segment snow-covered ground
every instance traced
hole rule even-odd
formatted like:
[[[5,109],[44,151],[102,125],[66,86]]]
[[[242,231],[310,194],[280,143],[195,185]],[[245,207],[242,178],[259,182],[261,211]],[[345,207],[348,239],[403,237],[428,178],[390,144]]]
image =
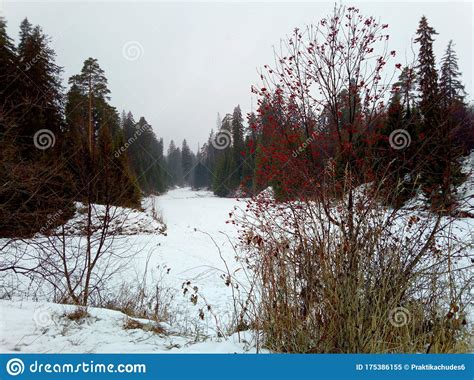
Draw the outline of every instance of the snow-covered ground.
[[[251,337],[226,331],[226,324],[232,315],[232,293],[222,276],[228,270],[233,271],[238,267],[231,242],[238,233],[232,224],[226,224],[229,214],[240,202],[235,199],[218,198],[205,191],[193,191],[188,188],[170,190],[166,195],[144,199],[145,213],[141,216],[134,212],[129,220],[146,220],[146,214],[150,214],[153,207],[161,213],[167,226],[166,235],[159,233],[159,228],[154,225],[152,229],[136,228],[133,235],[128,232],[129,228],[125,225],[124,232],[128,241],[128,248],[138,253],[125,271],[116,276],[113,280],[118,288],[124,282],[132,283],[142,278],[146,268],[148,285],[153,288],[155,281],[159,281],[159,286],[166,290],[166,298],[170,303],[171,324],[161,323],[166,333],[160,334],[144,329],[123,329],[124,324],[128,317],[121,312],[89,307],[88,312],[90,316],[77,322],[68,319],[66,315],[74,310],[73,306],[26,300],[0,300],[0,351],[45,352],[246,352],[252,351]],[[189,300],[195,286],[198,290],[198,301],[195,305]],[[190,291],[184,295],[182,285],[190,281]],[[205,310],[204,319],[199,318],[199,309]],[[147,327],[155,322],[141,320]],[[218,330],[226,333],[224,337],[218,335]],[[208,304],[211,308],[211,313],[207,308]]]
[[[121,249],[127,249],[134,253],[132,260],[123,271],[114,275],[109,288],[119,293],[125,283],[131,286],[145,279],[147,289],[160,288],[161,296],[168,306],[167,315],[159,325],[153,321],[134,318],[141,323],[141,328],[127,329],[123,328],[131,321],[128,316],[119,311],[90,307],[86,318],[75,320],[68,317],[76,308],[72,306],[50,303],[40,297],[33,299],[28,292],[28,282],[15,284],[21,290],[18,296],[0,300],[0,352],[46,352],[50,353],[69,352],[160,352],[181,353],[188,352],[231,353],[255,352],[255,336],[249,332],[238,334],[228,329],[229,322],[234,315],[232,288],[226,284],[226,276],[229,272],[245,287],[246,283],[243,271],[237,271],[241,266],[235,258],[236,253],[231,245],[236,243],[237,229],[232,223],[225,223],[235,208],[245,208],[245,200],[241,200],[215,197],[212,193],[183,188],[170,191],[165,195],[146,198],[143,204],[144,212],[130,211],[123,232]],[[461,240],[465,241],[473,238],[473,218],[459,218],[455,227]],[[158,210],[166,224],[166,234],[162,233],[162,224],[151,216]],[[472,187],[466,185],[464,192],[472,196]],[[191,295],[198,295],[196,302],[191,302]],[[70,231],[80,234],[80,229]],[[71,222],[81,217],[77,215]]]
[[[133,329],[124,329],[124,325],[129,318],[121,312],[111,310],[95,308],[88,308],[88,316],[77,321],[69,319],[67,315],[76,310],[74,306],[48,303],[8,301],[1,301],[0,306],[1,321],[0,326],[0,352],[52,353],[138,353],[159,352],[182,353],[240,353],[247,352],[251,346],[245,341],[246,335],[241,333],[240,338],[235,334],[225,339],[219,339],[211,337],[203,341],[196,341],[188,337],[179,335],[172,332],[172,327],[166,324],[159,324],[167,332],[162,334],[151,331],[157,323],[141,319],[135,319],[144,324],[145,328]]]

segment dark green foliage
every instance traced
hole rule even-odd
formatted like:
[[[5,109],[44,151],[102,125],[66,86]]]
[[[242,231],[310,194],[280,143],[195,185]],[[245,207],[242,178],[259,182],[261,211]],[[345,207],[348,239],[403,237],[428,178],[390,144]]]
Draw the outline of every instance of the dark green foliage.
[[[192,172],[194,165],[195,158],[193,153],[191,151],[186,141],[186,139],[184,139],[182,144],[181,155],[181,163],[184,183],[188,185],[191,185],[191,181],[193,177]]]
[[[418,136],[422,141],[419,158],[421,163],[420,178],[425,196],[429,199],[435,209],[450,209],[454,204],[453,189],[462,179],[460,175],[459,153],[452,141],[453,124],[449,112],[444,105],[451,102],[451,97],[461,91],[460,84],[457,80],[455,57],[450,45],[444,61],[444,73],[442,82],[442,88],[444,92],[440,92],[438,85],[438,76],[433,49],[433,36],[437,34],[433,28],[429,26],[426,17],[422,17],[415,40],[420,46],[418,60],[417,73],[421,98],[419,105],[422,118]]]
[[[146,194],[157,194],[162,193],[166,190],[165,177],[165,161],[163,155],[163,141],[157,139],[152,127],[146,121],[142,116],[136,124],[130,111],[127,115],[122,114],[122,122],[124,138],[124,144],[131,167],[132,171],[136,177],[141,190]]]
[[[50,229],[70,217],[73,207],[71,196],[72,178],[61,158],[63,117],[60,78],[61,69],[54,62],[54,53],[48,45],[48,39],[42,32],[40,27],[34,27],[26,20],[22,22],[20,47],[16,49],[6,32],[6,22],[0,18],[0,142],[2,146],[0,153],[0,174],[2,181],[0,188],[0,236],[14,236],[29,237],[47,224]],[[47,128],[48,140],[34,139],[35,133]],[[47,142],[45,150],[37,148],[35,143]],[[61,211],[57,216],[51,219],[51,215],[55,215]]]
[[[173,140],[171,140],[168,150],[168,153],[166,158],[167,176],[167,182],[170,187],[178,186],[182,186],[184,184],[182,163],[181,150],[180,148],[177,148]]]
[[[68,94],[68,103],[65,109],[71,112],[67,115],[68,147],[71,155],[76,159],[69,161],[71,169],[76,175],[76,187],[80,200],[134,207],[140,206],[140,196],[134,175],[130,169],[127,157],[119,150],[124,144],[124,136],[120,124],[120,119],[115,108],[108,103],[110,92],[107,85],[107,80],[96,59],[89,58],[84,63],[81,73],[70,78],[71,89]],[[80,156],[75,154],[76,150],[81,152]]]
[[[49,37],[44,34],[39,26],[34,27],[25,19],[22,24],[20,44],[18,48],[19,74],[13,85],[17,87],[17,92],[21,106],[21,114],[15,121],[14,133],[19,147],[19,153],[25,158],[32,158],[39,151],[35,148],[33,138],[36,132],[43,129],[49,129],[57,138],[60,134],[63,126],[62,108],[63,104],[63,97],[60,77],[62,69],[55,64],[55,53],[49,46]]]
[[[223,197],[230,196],[236,188],[233,176],[236,166],[233,157],[231,149],[227,149],[219,155],[219,159],[216,166],[214,182],[213,183],[213,190],[216,195]]]
[[[444,104],[449,105],[455,102],[463,102],[466,94],[463,86],[460,80],[461,73],[459,71],[457,60],[457,56],[453,48],[453,41],[451,40],[448,45],[444,56],[442,60],[440,83],[440,90]]]

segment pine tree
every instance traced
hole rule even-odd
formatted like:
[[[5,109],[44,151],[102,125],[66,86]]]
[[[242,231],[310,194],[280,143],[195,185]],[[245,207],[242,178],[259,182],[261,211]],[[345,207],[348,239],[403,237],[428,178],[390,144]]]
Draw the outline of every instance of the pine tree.
[[[78,187],[87,187],[86,201],[107,202],[117,205],[130,206],[138,206],[140,202],[140,194],[127,155],[116,152],[124,143],[124,132],[121,127],[120,118],[115,108],[108,103],[110,93],[104,72],[100,67],[96,59],[88,58],[84,63],[81,73],[73,76],[68,80],[71,85],[66,110],[70,112],[67,117],[67,127],[70,147],[78,143],[75,139],[79,139],[81,146],[81,155],[71,163],[72,169],[77,175]],[[121,186],[111,186],[115,182]]]
[[[89,149],[91,153],[93,152],[97,133],[101,122],[104,118],[104,113],[107,106],[106,102],[110,99],[109,96],[110,92],[108,88],[108,84],[104,72],[99,65],[97,59],[92,58],[88,58],[84,63],[80,74],[72,76],[69,80],[69,84],[73,86],[87,99],[88,109],[87,132]]]

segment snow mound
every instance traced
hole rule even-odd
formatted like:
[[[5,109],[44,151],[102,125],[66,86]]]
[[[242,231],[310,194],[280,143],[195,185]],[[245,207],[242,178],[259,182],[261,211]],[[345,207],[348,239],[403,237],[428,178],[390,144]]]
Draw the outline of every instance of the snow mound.
[[[0,352],[47,353],[139,353],[162,352],[179,353],[183,352],[192,353],[241,353],[248,352],[249,346],[241,335],[240,344],[237,334],[226,339],[208,340],[197,343],[193,337],[180,336],[174,333],[169,325],[160,323],[160,329],[147,328],[147,326],[158,326],[157,322],[136,318],[132,319],[143,324],[146,328],[133,328],[125,329],[124,325],[130,318],[118,311],[91,307],[87,308],[87,316],[73,321],[69,316],[78,308],[74,306],[49,303],[25,302],[19,302],[0,300]],[[163,328],[166,333],[156,333]]]
[[[91,204],[92,226],[103,224],[106,217],[110,223],[109,230],[113,230],[116,234],[128,236],[129,235],[137,235],[160,234],[164,233],[166,229],[166,225],[155,216],[153,214],[152,210],[145,209],[145,211],[115,206],[108,208],[104,205],[98,204]],[[75,205],[76,209],[75,214],[64,226],[66,234],[72,236],[82,236],[88,224],[88,206],[77,201]],[[60,227],[55,230],[56,233],[60,231],[62,227]],[[50,218],[54,219],[56,215],[51,215]],[[39,232],[38,236],[42,235],[43,230]]]

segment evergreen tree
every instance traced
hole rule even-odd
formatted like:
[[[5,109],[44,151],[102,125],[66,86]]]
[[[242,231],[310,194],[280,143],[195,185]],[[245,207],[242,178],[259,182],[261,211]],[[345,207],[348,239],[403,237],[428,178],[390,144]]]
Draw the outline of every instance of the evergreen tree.
[[[0,102],[0,142],[7,129],[7,126],[13,126],[13,121],[17,119],[21,113],[18,106],[21,103],[18,94],[18,79],[19,72],[18,68],[19,62],[16,54],[16,50],[12,40],[8,35],[6,29],[6,21],[0,16],[0,66],[1,70],[0,75],[0,98],[2,99]]]
[[[187,143],[186,139],[184,139],[182,143],[181,156],[181,161],[183,177],[185,184],[190,185],[191,185],[192,173],[191,173],[193,166],[193,155]]]
[[[201,189],[208,188],[209,186],[208,174],[209,174],[208,168],[207,168],[205,163],[206,161],[206,154],[207,148],[206,143],[200,150],[198,146],[196,158],[197,163],[193,173],[193,188],[197,189]]]
[[[28,39],[31,35],[33,27],[32,25],[26,17],[21,23],[20,25],[19,38],[19,43],[18,48],[21,52],[22,51],[24,50]]]
[[[252,112],[248,117],[248,127],[247,134],[245,138],[245,160],[243,164],[242,173],[242,183],[245,191],[250,194],[254,194],[254,185],[253,181],[254,179],[256,150],[257,142],[257,119],[256,114]]]
[[[6,32],[6,22],[0,17],[0,141],[2,145],[0,152],[0,175],[2,182],[0,189],[0,229],[2,236],[30,236],[40,229],[48,215],[60,209],[64,211],[62,217],[70,218],[73,207],[70,197],[71,178],[66,171],[60,155],[60,148],[62,144],[62,99],[60,81],[60,69],[54,62],[55,53],[48,45],[48,39],[42,32],[39,26],[34,28],[26,21],[22,22],[20,47],[16,50]],[[47,140],[34,139],[35,133],[41,129],[49,129]],[[45,147],[44,151],[36,146]]]
[[[168,182],[171,187],[176,186],[183,186],[182,156],[180,148],[177,148],[173,140],[171,140],[168,150],[166,160],[167,164]]]
[[[62,115],[63,103],[61,76],[62,69],[55,62],[55,53],[49,46],[49,37],[44,34],[39,26],[32,27],[26,19],[22,23],[20,34],[20,44],[18,50],[18,57],[20,64],[20,73],[18,91],[22,100],[21,118],[16,123],[16,133],[18,137],[18,142],[21,146],[20,154],[26,158],[31,158],[39,153],[39,149],[35,149],[34,140],[35,133],[43,129],[49,130],[57,144],[47,151],[50,156],[52,151],[58,152],[60,145],[60,137],[63,126],[63,119]]]
[[[97,133],[102,122],[106,121],[107,117],[112,108],[106,103],[110,99],[108,85],[104,72],[99,65],[97,59],[92,58],[88,58],[84,63],[80,74],[72,76],[69,80],[70,85],[83,96],[83,102],[87,102],[87,133],[89,150],[93,153]],[[109,130],[112,134],[115,128]]]
[[[459,71],[457,55],[453,49],[453,41],[451,40],[448,44],[445,54],[442,59],[440,85],[440,90],[443,101],[445,105],[449,105],[455,102],[459,102],[462,103],[466,94],[463,86],[460,80],[461,73]]]
[[[232,125],[232,140],[233,162],[235,166],[233,169],[233,173],[231,173],[233,180],[233,187],[237,188],[240,184],[242,179],[242,174],[243,170],[242,165],[244,160],[243,156],[245,148],[244,144],[243,121],[241,110],[239,105],[234,108],[231,125]]]
[[[434,121],[438,115],[436,114],[438,106],[439,97],[438,84],[438,77],[433,49],[433,36],[437,34],[434,28],[430,27],[425,16],[423,16],[420,21],[415,42],[420,44],[418,59],[417,74],[419,85],[419,90],[421,94],[420,109],[421,113],[425,120],[429,123]]]
[[[162,140],[158,140],[152,128],[142,116],[136,124],[130,111],[128,114],[123,113],[122,117],[123,133],[127,148],[127,154],[131,167],[132,171],[137,179],[140,188],[145,194],[160,193],[164,192],[166,188],[164,173],[164,164]]]
[[[419,106],[422,117],[420,132],[422,142],[420,150],[420,175],[424,193],[436,210],[446,210],[454,205],[452,190],[452,185],[462,179],[458,175],[460,168],[452,144],[451,123],[442,116],[442,103],[438,85],[438,74],[436,70],[433,49],[433,36],[438,33],[428,25],[427,19],[423,16],[420,22],[415,41],[420,45],[418,60],[417,73],[421,98]]]
[[[216,164],[214,181],[213,182],[213,191],[215,195],[222,197],[232,195],[233,190],[235,190],[234,184],[232,178],[232,172],[235,167],[235,164],[233,160],[232,149],[226,149],[220,156],[218,161]]]
[[[400,94],[402,98],[402,104],[405,110],[405,119],[410,119],[412,111],[412,109],[415,105],[415,95],[414,93],[416,85],[416,78],[414,69],[406,65],[403,69],[400,75],[396,84],[400,89]]]
[[[71,162],[72,169],[77,175],[78,187],[88,186],[87,195],[88,201],[107,202],[118,205],[131,206],[138,206],[140,202],[140,196],[137,183],[131,170],[127,155],[116,152],[124,143],[124,135],[120,125],[120,118],[115,108],[108,103],[110,93],[104,72],[100,67],[96,59],[88,58],[84,63],[81,73],[73,76],[69,80],[71,86],[68,96],[68,103],[65,109],[71,112],[67,115],[69,146],[76,146],[78,138],[81,144],[81,155],[75,160]],[[120,188],[110,185],[115,182],[121,184]]]

